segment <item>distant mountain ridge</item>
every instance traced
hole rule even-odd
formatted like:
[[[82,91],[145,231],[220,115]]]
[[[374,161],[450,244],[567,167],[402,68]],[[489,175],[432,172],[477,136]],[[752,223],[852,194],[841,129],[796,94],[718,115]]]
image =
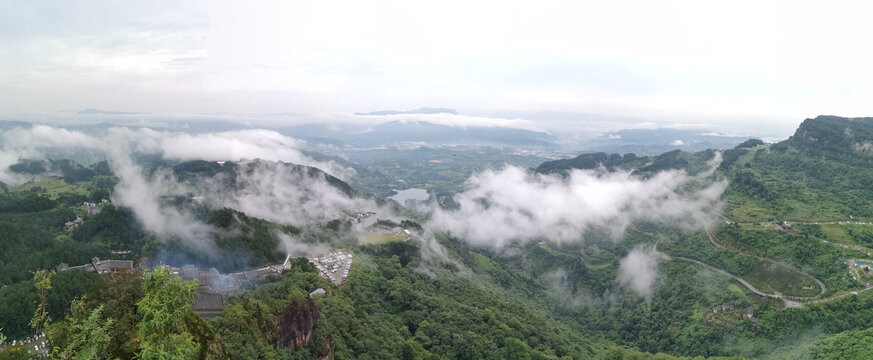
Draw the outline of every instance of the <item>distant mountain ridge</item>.
[[[504,147],[514,147],[518,146],[551,148],[557,146],[554,137],[547,133],[507,127],[462,127],[437,124],[425,121],[392,121],[369,126],[342,124],[308,124],[279,128],[281,134],[313,142],[356,147],[378,147],[417,144],[427,146],[454,145],[484,145]]]
[[[147,113],[134,112],[114,111],[109,111],[100,109],[92,108],[88,108],[77,112],[77,114],[88,115],[98,114],[109,115],[134,115],[149,114]]]
[[[458,115],[457,111],[453,109],[443,108],[439,108],[423,107],[418,109],[405,111],[391,110],[386,110],[363,113],[359,112],[353,114],[359,116],[377,116],[396,115],[419,114],[447,114]]]
[[[583,144],[583,152],[634,153],[638,155],[656,155],[677,149],[685,151],[699,151],[707,149],[730,149],[750,137],[743,136],[724,135],[704,130],[693,130],[666,128],[659,128],[655,129],[625,129],[613,132],[588,141]]]

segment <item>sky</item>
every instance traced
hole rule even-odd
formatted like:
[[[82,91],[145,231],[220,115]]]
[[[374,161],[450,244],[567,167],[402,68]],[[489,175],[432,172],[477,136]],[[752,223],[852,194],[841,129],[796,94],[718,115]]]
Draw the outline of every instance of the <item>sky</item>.
[[[424,106],[450,107],[485,123],[492,117],[528,119],[546,129],[567,128],[586,129],[582,122],[609,122],[699,125],[737,134],[767,132],[789,135],[802,119],[820,115],[873,116],[873,47],[867,45],[873,26],[867,18],[873,8],[868,2],[748,1],[365,1],[16,1],[0,0],[0,116],[7,121],[24,114],[54,114],[91,108],[158,114],[287,114],[314,121],[337,115],[388,109],[408,110]]]

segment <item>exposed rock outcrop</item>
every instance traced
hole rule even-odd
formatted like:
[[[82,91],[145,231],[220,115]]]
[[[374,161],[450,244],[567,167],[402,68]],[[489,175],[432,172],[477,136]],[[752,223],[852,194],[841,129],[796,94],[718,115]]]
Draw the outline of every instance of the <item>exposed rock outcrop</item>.
[[[305,296],[300,300],[291,303],[285,310],[279,319],[278,324],[279,330],[276,339],[276,349],[284,349],[289,348],[298,349],[305,343],[310,340],[319,315],[317,307],[309,297]]]

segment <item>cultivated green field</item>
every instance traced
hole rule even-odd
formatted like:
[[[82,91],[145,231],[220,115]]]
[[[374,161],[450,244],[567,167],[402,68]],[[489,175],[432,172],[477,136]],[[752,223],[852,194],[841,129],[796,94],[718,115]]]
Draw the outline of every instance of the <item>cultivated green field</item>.
[[[820,294],[820,288],[813,280],[803,274],[789,268],[770,262],[760,262],[746,274],[742,277],[747,281],[760,290],[772,293],[778,292],[790,296],[811,297]]]
[[[70,193],[84,195],[90,193],[88,182],[81,182],[70,184],[57,177],[52,176],[50,177],[43,177],[37,180],[26,183],[15,189],[14,191],[21,192],[31,191],[35,188],[41,188],[45,190],[40,192],[48,195],[52,198],[56,198],[59,194],[66,193]]]
[[[365,233],[358,235],[358,245],[367,245],[382,244],[394,241],[405,241],[409,238],[406,234],[401,232],[402,233]]]

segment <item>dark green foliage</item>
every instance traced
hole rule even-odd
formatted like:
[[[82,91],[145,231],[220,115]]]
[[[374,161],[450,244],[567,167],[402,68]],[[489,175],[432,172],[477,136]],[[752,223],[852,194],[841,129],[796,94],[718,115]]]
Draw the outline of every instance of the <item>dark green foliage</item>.
[[[844,254],[840,247],[825,244],[817,239],[811,239],[805,235],[821,234],[821,229],[811,225],[799,227],[803,232],[796,235],[774,229],[752,230],[744,230],[739,226],[734,224],[730,226],[721,226],[716,233],[717,237],[726,244],[765,257],[786,262],[807,270],[824,282],[831,290],[851,288],[857,286],[847,270],[844,259],[852,256]]]
[[[733,167],[739,158],[748,153],[749,150],[747,148],[738,146],[736,148],[724,151],[722,154],[722,161],[719,165],[719,169],[723,171],[730,169]]]
[[[92,256],[104,256],[106,252],[97,244],[78,245],[65,238],[56,238],[57,234],[63,232],[64,223],[75,218],[73,211],[66,208],[58,208],[49,210],[26,213],[8,213],[0,214],[0,283],[7,284],[24,280],[30,278],[28,271],[40,269],[50,269],[62,262],[70,264],[79,264],[87,262]]]
[[[9,170],[16,173],[32,175],[36,175],[41,174],[50,170],[50,162],[43,160],[23,160],[18,163],[9,166]]]
[[[609,171],[615,171],[619,170],[632,171],[634,175],[645,177],[650,176],[658,172],[669,170],[684,170],[693,175],[707,169],[706,162],[712,159],[716,152],[708,150],[697,153],[687,153],[680,150],[674,150],[654,157],[640,156],[633,154],[627,154],[623,155],[602,153],[584,154],[572,159],[564,159],[545,162],[538,166],[535,171],[542,174],[559,173],[566,175],[572,169],[590,170],[602,167]]]
[[[687,167],[690,161],[685,157],[681,151],[677,149],[657,156],[653,158],[651,163],[637,170],[637,173],[655,173],[667,170],[674,170],[683,169]]]
[[[812,351],[811,358],[817,360],[868,359],[873,358],[873,329],[865,329],[867,330],[849,331],[832,336],[826,338],[816,344]]]
[[[422,229],[421,225],[414,221],[410,220],[402,220],[400,224],[403,228],[407,229],[411,229],[420,231]]]
[[[873,118],[846,118],[834,116],[819,116],[813,119],[807,119],[803,121],[793,136],[786,141],[780,144],[780,148],[786,148],[796,150],[814,158],[825,156],[832,160],[837,160],[853,164],[865,164],[869,166],[873,160],[870,153],[866,153],[855,145],[861,145],[865,142],[870,142],[873,137]]]
[[[731,248],[741,248],[752,256],[711,246],[704,232],[675,229],[667,224],[639,223],[614,240],[607,234],[585,234],[583,244],[531,244],[513,247],[500,255],[470,250],[464,242],[437,234],[435,240],[450,261],[435,255],[424,260],[418,240],[357,247],[346,243],[357,259],[345,286],[337,287],[317,275],[315,267],[304,259],[294,259],[287,274],[270,276],[252,292],[237,294],[221,316],[208,323],[189,311],[177,317],[173,332],[198,344],[201,358],[309,359],[333,354],[337,359],[399,358],[548,359],[568,358],[665,359],[670,356],[639,353],[631,348],[689,356],[743,355],[763,358],[779,347],[790,348],[801,334],[810,330],[832,335],[817,344],[811,355],[816,358],[866,358],[873,303],[868,293],[823,305],[807,305],[803,310],[782,310],[773,302],[750,295],[730,278],[689,262],[660,260],[654,292],[644,297],[626,288],[619,279],[619,261],[637,246],[645,248],[660,240],[658,249],[668,254],[699,259],[737,275],[748,275],[764,263],[762,256],[789,263],[824,280],[833,292],[861,288],[846,271],[845,258],[864,258],[863,252],[822,243],[827,233],[818,225],[797,224],[794,234],[723,225],[715,230],[719,239]],[[0,206],[0,284],[11,284],[0,292],[0,328],[12,337],[26,336],[35,296],[28,272],[65,262],[76,265],[119,248],[129,248],[138,256],[151,256],[157,251],[181,265],[193,261],[227,271],[281,262],[277,233],[297,234],[306,242],[335,243],[349,224],[340,219],[302,229],[277,225],[228,209],[210,210],[180,197],[176,203],[213,227],[216,254],[199,254],[173,238],[157,249],[157,240],[145,234],[130,211],[107,206],[101,214],[90,216],[73,234],[62,231],[63,222],[73,219],[83,195],[62,194],[52,198],[39,196],[42,188],[27,194],[4,194]],[[729,179],[727,216],[790,221],[870,217],[873,212],[873,163],[860,145],[872,138],[870,120],[847,120],[824,117],[806,121],[791,140],[770,146],[753,139],[723,153],[723,162],[715,176]],[[113,358],[129,358],[140,351],[135,326],[142,318],[133,305],[143,299],[138,276],[122,278],[101,277],[84,298],[84,306],[111,325],[108,349]],[[573,168],[632,171],[643,178],[664,170],[685,170],[692,175],[700,173],[716,152],[686,153],[675,151],[652,157],[591,154],[540,166],[543,173],[561,173]],[[445,166],[450,160],[430,157],[440,151],[423,151],[413,167],[375,159],[365,169],[381,174],[392,166],[404,168],[370,182],[371,188],[386,189],[401,175],[437,194],[439,203],[451,205],[447,188],[485,165]],[[209,176],[237,191],[239,171],[257,171],[260,166],[288,166],[290,171],[326,180],[347,194],[356,193],[349,185],[312,168],[254,161],[245,165],[199,161],[170,165],[181,182]],[[80,272],[58,273],[48,298],[49,312],[56,321],[68,314],[69,302],[87,288],[94,275]],[[718,304],[755,307],[757,325],[748,320],[722,327],[701,322],[701,312]],[[290,345],[291,318],[313,320],[312,337],[300,347]],[[114,179],[80,172],[91,180],[89,199],[107,198]],[[873,247],[873,232],[861,225],[846,227],[847,236],[856,243]],[[400,227],[420,229],[419,222],[402,220]],[[308,293],[320,287],[329,293],[309,298]],[[89,169],[102,175],[99,164]]]
[[[378,225],[389,228],[393,228],[401,225],[389,219],[378,219],[376,223]]]
[[[85,167],[71,160],[27,160],[25,159],[16,164],[9,166],[9,171],[31,175],[37,175],[45,173],[60,173],[63,180],[68,183],[82,182],[91,180],[98,172],[93,169]]]
[[[339,219],[335,219],[330,221],[326,224],[326,228],[330,229],[334,231],[339,231],[341,227],[344,223],[349,223],[348,221],[344,221]]]
[[[728,216],[735,220],[746,221],[786,220],[808,221],[845,220],[851,215],[858,217],[873,217],[873,204],[869,201],[873,196],[873,154],[863,145],[873,143],[873,118],[850,119],[826,116],[822,116],[805,120],[791,138],[766,148],[754,150],[753,156],[742,156],[742,169],[739,164],[728,167],[724,162],[721,168],[732,181],[726,196],[735,205],[728,209]],[[730,151],[725,152],[726,162],[728,157]]]
[[[99,175],[107,176],[111,176],[112,174],[111,168],[106,160],[103,160],[92,165],[91,168]]]
[[[795,234],[801,236],[809,238],[810,237],[825,239],[826,235],[824,234],[820,225],[818,224],[796,224],[792,226],[794,226],[795,230]]]
[[[374,267],[355,263],[346,286],[333,290],[334,294],[320,295],[313,300],[319,309],[319,317],[310,340],[304,347],[289,353],[287,349],[277,351],[272,341],[276,335],[276,317],[290,305],[300,303],[296,298],[319,287],[329,288],[325,280],[304,267],[287,273],[277,287],[236,299],[214,322],[214,326],[237,358],[253,357],[270,359],[285,356],[295,359],[326,355],[331,349],[337,359],[368,358],[405,358],[424,359],[439,358],[505,359],[517,356],[545,359],[569,356],[576,358],[590,358],[595,351],[590,342],[573,329],[551,318],[539,302],[526,297],[513,295],[510,286],[504,289],[447,273],[432,278],[414,271],[420,259],[415,244],[389,243],[366,248]]]
[[[106,274],[100,276],[83,298],[86,311],[92,311],[99,306],[103,307],[102,317],[107,320],[111,319],[113,323],[110,333],[110,341],[107,349],[112,358],[124,359],[131,358],[139,351],[139,345],[133,340],[137,337],[136,326],[141,320],[141,316],[136,310],[136,303],[143,297],[142,280],[138,274]]]
[[[758,139],[751,138],[739,144],[734,148],[737,149],[750,148],[754,148],[758,146],[764,145],[764,142]]]
[[[623,156],[618,154],[608,154],[600,152],[600,153],[583,154],[571,159],[565,159],[545,162],[535,169],[536,172],[545,174],[565,172],[572,169],[596,169],[602,166],[609,170],[626,169],[644,164],[649,160],[648,157],[638,157],[634,154],[627,154]]]
[[[102,243],[112,249],[132,251],[134,258],[144,255],[142,250],[146,243],[146,233],[130,209],[126,208],[118,208],[108,203],[100,213],[91,216],[72,233],[72,239],[80,243]]]
[[[223,252],[218,256],[222,259],[212,263],[223,270],[233,270],[256,266],[268,263],[281,263],[285,254],[279,250],[279,239],[276,234],[279,230],[275,225],[261,219],[250,217],[240,212],[225,208],[209,212],[207,222],[225,231],[215,233],[215,246]]]
[[[31,334],[32,330],[29,324],[36,308],[37,294],[32,280],[9,285],[0,294],[0,327],[5,335],[12,339],[21,339]],[[82,295],[93,283],[97,275],[81,271],[72,270],[58,273],[52,278],[52,288],[48,291],[46,309],[51,319],[64,319],[70,308],[70,302],[77,297]]]
[[[761,261],[754,257],[745,255],[735,251],[723,249],[713,246],[709,241],[705,232],[688,233],[676,230],[670,230],[659,244],[658,249],[669,254],[695,259],[724,270],[734,275],[743,276],[755,267]]]
[[[47,197],[32,193],[28,193],[26,194],[12,194],[0,195],[0,213],[11,213],[9,212],[23,213],[43,211],[53,209],[57,206],[57,202]]]
[[[83,194],[69,193],[61,193],[56,196],[55,200],[61,205],[68,207],[74,208],[80,206],[85,202],[94,202],[92,196],[87,195]],[[96,200],[97,203],[101,200]]]
[[[730,186],[738,192],[750,197],[757,199],[761,199],[771,201],[777,197],[777,193],[769,189],[766,184],[756,178],[755,174],[750,171],[738,171],[730,183]]]
[[[188,264],[195,264],[202,267],[214,267],[224,272],[233,272],[261,266],[265,264],[277,264],[282,262],[286,255],[280,246],[279,233],[299,235],[300,231],[297,227],[274,224],[228,208],[213,210],[202,209],[202,220],[213,227],[213,231],[203,235],[202,243],[212,241],[208,246],[216,251],[205,251],[201,248],[192,247],[190,243],[174,238],[167,239],[155,252],[155,242],[149,238],[145,238],[141,241],[143,249],[142,256],[154,256],[152,263],[165,263],[181,266]]]
[[[89,313],[85,311],[80,301],[73,301],[72,306],[74,315],[61,325],[56,325],[49,331],[48,336],[52,344],[54,357],[62,359],[110,359],[108,348],[112,327],[115,322],[111,319],[102,319],[102,306],[95,309]]]
[[[65,182],[70,183],[82,182],[91,180],[98,173],[94,170],[83,166],[71,160],[58,160],[56,161],[51,161],[53,166],[61,171],[62,178]]]
[[[306,259],[299,258],[292,261],[291,269],[281,279],[278,283],[268,285],[253,293],[246,293],[236,298],[225,309],[220,316],[213,321],[212,326],[234,358],[254,358],[273,359],[277,358],[276,352],[279,348],[276,341],[280,335],[280,316],[287,311],[298,311],[309,302],[308,293],[318,288],[330,288],[329,282],[317,275],[316,270]],[[322,338],[321,341],[312,340],[296,352],[323,355],[327,353],[327,344]],[[322,322],[323,316],[319,316],[318,324]],[[293,350],[282,347],[286,351]]]
[[[35,303],[37,297],[35,289],[31,282],[21,282],[16,284],[8,285],[0,294],[0,328],[2,328],[4,333],[10,340],[23,338],[31,334],[32,330],[29,325],[30,320],[36,308]]]
[[[223,165],[213,161],[195,160],[182,163],[173,167],[174,172],[178,173],[185,172],[199,173],[202,172],[216,172],[222,169]]]
[[[142,337],[141,348],[136,358],[154,360],[169,360],[194,359],[200,352],[201,344],[194,341],[185,321],[185,316],[190,313],[197,280],[189,282],[173,277],[169,270],[165,268],[159,268],[154,271],[144,273],[143,296],[137,303],[137,310],[142,316],[137,328]]]
[[[846,227],[846,231],[852,240],[854,242],[863,246],[868,247],[873,247],[873,230],[868,227],[850,225]]]

